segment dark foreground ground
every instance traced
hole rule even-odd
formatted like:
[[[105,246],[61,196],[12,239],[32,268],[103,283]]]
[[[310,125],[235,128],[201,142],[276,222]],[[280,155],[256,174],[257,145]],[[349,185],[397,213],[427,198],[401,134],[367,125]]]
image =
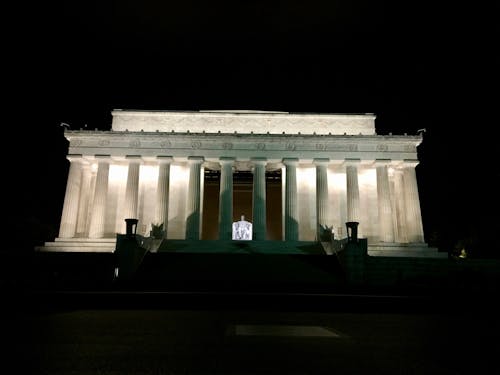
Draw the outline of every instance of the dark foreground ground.
[[[295,278],[273,279],[275,267],[259,268],[259,278],[244,272],[250,263],[221,277],[220,271],[227,268],[223,262],[218,271],[201,261],[189,271],[190,278],[158,276],[151,267],[142,278],[123,283],[112,281],[109,277],[114,262],[97,262],[70,256],[70,262],[55,262],[52,257],[43,261],[3,262],[3,273],[2,286],[0,373],[5,374],[245,374],[500,374],[500,309],[497,305],[499,291],[496,284],[477,282],[470,287],[441,287],[434,281],[424,288],[349,288],[341,283],[335,267],[309,260],[298,265],[294,258],[287,263],[289,269],[282,277],[293,271]],[[477,279],[477,274],[471,274],[468,281]],[[267,278],[267,283],[255,282]]]
[[[20,301],[11,296],[4,299],[2,324],[3,358],[1,367],[18,373],[51,374],[375,374],[499,374],[499,310],[495,305],[497,296],[440,299],[423,297],[360,295],[265,294],[203,293],[100,293],[44,292],[20,296],[25,300]]]

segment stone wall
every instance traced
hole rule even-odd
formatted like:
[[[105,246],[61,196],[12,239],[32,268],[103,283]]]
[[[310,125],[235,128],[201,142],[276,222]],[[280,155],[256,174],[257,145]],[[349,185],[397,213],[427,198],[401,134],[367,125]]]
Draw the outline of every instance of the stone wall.
[[[444,292],[473,292],[488,293],[500,290],[500,259],[473,259],[394,257],[373,257],[366,255],[366,241],[360,240],[357,244],[349,243],[339,255],[342,264],[346,272],[347,278],[350,285],[371,288],[394,288],[407,291]]]

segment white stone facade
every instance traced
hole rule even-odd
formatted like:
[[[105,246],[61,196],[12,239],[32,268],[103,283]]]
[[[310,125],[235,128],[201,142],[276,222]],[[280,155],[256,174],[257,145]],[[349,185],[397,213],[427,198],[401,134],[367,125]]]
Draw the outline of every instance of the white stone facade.
[[[237,111],[163,112],[114,110],[111,131],[66,130],[65,135],[69,142],[68,158],[70,167],[59,236],[53,244],[64,242],[92,243],[101,241],[107,243],[125,230],[124,219],[133,216],[139,220],[137,234],[148,235],[152,225],[164,220],[165,236],[171,239],[200,239],[201,232],[205,170],[221,170],[221,192],[218,218],[220,238],[231,238],[232,210],[232,176],[239,171],[253,171],[254,238],[266,239],[265,171],[282,170],[283,200],[283,240],[317,240],[318,225],[332,227],[337,238],[346,236],[345,221],[359,221],[359,234],[373,244],[424,244],[424,238],[415,168],[417,164],[417,147],[422,141],[421,135],[376,135],[374,115],[291,114],[280,112]],[[49,242],[43,249],[53,250]]]

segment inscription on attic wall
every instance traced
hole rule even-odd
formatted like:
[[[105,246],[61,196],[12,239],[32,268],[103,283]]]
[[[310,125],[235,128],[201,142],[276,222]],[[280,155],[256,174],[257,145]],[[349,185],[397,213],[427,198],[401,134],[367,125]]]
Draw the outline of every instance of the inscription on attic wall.
[[[112,127],[114,131],[167,131],[200,133],[204,132],[208,133],[227,132],[227,128],[234,132],[245,134],[267,134],[302,134],[347,134],[356,135],[360,134],[371,135],[375,134],[375,115],[347,115],[325,114],[288,114],[278,113],[272,114],[258,113],[207,113],[195,112],[191,113],[179,112],[161,112],[113,111],[113,118]]]

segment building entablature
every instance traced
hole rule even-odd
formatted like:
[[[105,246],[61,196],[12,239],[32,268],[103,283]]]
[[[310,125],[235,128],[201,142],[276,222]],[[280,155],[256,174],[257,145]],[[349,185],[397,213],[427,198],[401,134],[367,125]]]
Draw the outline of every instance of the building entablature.
[[[69,142],[69,154],[94,155],[110,155],[116,159],[130,155],[137,155],[147,159],[155,158],[160,155],[170,156],[177,160],[193,156],[202,156],[209,160],[216,160],[222,157],[231,157],[237,160],[246,160],[262,157],[270,161],[282,160],[284,158],[298,158],[303,162],[311,161],[318,158],[327,158],[331,160],[342,160],[349,158],[366,160],[385,159],[399,160],[410,159],[417,159],[417,147],[421,141],[421,136],[390,136],[338,135],[334,136],[312,135],[295,135],[221,134],[137,132],[91,131],[66,131],[65,135]]]

